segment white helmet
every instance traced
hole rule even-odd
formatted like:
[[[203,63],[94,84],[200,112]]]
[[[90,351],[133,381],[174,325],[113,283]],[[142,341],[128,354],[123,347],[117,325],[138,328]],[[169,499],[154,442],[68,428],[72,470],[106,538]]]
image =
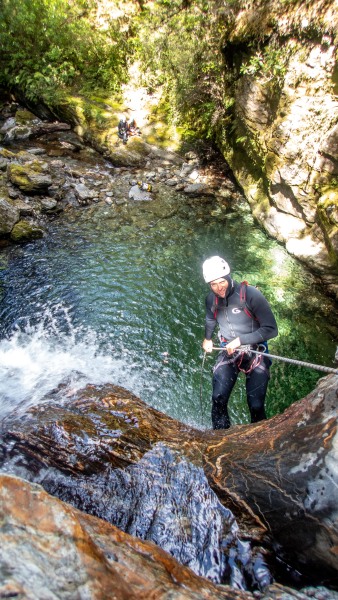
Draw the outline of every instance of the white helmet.
[[[225,260],[218,256],[213,256],[205,261],[203,264],[203,275],[206,283],[209,283],[215,280],[226,276],[230,274],[230,268],[228,264]]]

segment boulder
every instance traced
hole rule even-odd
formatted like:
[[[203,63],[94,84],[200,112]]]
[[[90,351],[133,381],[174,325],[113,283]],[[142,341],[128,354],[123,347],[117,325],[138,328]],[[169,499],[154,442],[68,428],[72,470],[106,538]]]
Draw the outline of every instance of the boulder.
[[[35,159],[35,160],[24,164],[10,163],[7,168],[8,179],[22,191],[28,194],[33,194],[43,192],[45,192],[48,187],[52,185],[52,180],[50,175],[48,172],[48,165],[42,161]]]
[[[250,600],[252,594],[222,586],[218,586],[207,580],[194,574],[190,569],[179,564],[175,559],[152,543],[139,540],[119,530],[106,522],[83,513],[49,495],[39,486],[8,475],[0,475],[0,596],[4,598],[14,597],[27,598],[61,598],[65,600],[84,598],[91,600],[149,600],[170,600]]]
[[[209,189],[209,188],[206,184],[202,183],[193,183],[185,186],[183,190],[188,195],[196,197],[199,196],[213,195],[213,191]]]
[[[128,140],[127,145],[120,142],[113,144],[111,139],[107,140],[108,145],[106,150],[105,155],[115,166],[126,167],[140,167],[145,166],[148,157],[151,152],[151,146],[141,139],[142,138],[134,137]]]
[[[228,431],[199,431],[182,424],[149,407],[129,392],[114,386],[88,386],[63,403],[63,389],[53,395],[53,403],[30,409],[24,418],[13,415],[6,419],[1,446],[6,470],[15,472],[16,465],[25,477],[38,478],[47,490],[80,507],[86,497],[85,510],[100,510],[100,516],[108,520],[111,503],[107,495],[111,482],[111,469],[126,469],[136,464],[159,443],[179,454],[179,458],[203,469],[211,487],[226,508],[232,511],[239,527],[238,540],[248,540],[268,554],[273,547],[278,559],[315,581],[335,582],[338,569],[338,512],[337,415],[337,376],[331,375],[320,380],[316,389],[304,399],[293,404],[283,414],[253,425],[236,426]],[[94,500],[101,489],[101,503]],[[179,509],[174,519],[183,518]],[[52,469],[50,477],[46,475],[46,467]]]
[[[26,242],[38,239],[43,237],[44,233],[43,229],[35,224],[29,222],[25,220],[19,220],[13,227],[10,234],[10,238],[13,242],[18,243]]]

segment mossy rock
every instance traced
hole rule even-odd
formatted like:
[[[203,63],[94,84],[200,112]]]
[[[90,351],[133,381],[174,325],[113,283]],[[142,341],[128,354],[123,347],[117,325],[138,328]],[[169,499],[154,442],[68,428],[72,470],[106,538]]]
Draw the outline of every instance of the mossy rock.
[[[13,152],[8,150],[5,148],[1,148],[0,151],[0,156],[6,159],[15,159],[17,155]]]
[[[338,188],[325,188],[319,200],[318,205],[318,211],[320,212],[322,220],[326,221],[327,224],[333,226],[338,226]]]
[[[28,164],[21,165],[16,163],[9,164],[7,168],[7,173],[10,181],[21,190],[29,194],[29,193],[33,194],[47,189],[52,183],[51,176],[45,172],[45,165],[39,161],[35,160]]]
[[[28,126],[34,119],[35,121],[37,117],[32,113],[28,110],[23,108],[19,108],[16,112],[15,117],[16,123],[23,126],[24,125]]]
[[[117,133],[118,122],[123,114],[128,114],[128,109],[120,98],[102,95],[89,94],[87,95],[69,94],[62,104],[54,107],[54,111],[60,119],[72,123],[77,134],[90,142],[99,151],[103,151],[106,155],[106,147],[115,154],[114,146],[118,140]],[[142,126],[142,138],[133,138],[137,146],[137,140],[171,150],[178,150],[181,142],[181,136],[176,126],[166,124],[166,113],[155,107],[149,117],[147,125]],[[132,166],[124,161],[124,152],[122,152],[122,159],[121,166]],[[134,148],[138,153],[143,154],[142,150]],[[135,159],[131,165],[140,164]],[[131,139],[128,143],[130,146]]]
[[[338,188],[327,187],[322,190],[322,194],[319,200],[317,210],[318,220],[325,237],[327,247],[330,253],[331,258],[336,265],[338,265]]]
[[[43,229],[24,220],[21,220],[15,224],[11,232],[10,237],[12,241],[16,243],[20,243],[35,240],[43,237],[44,233]]]
[[[144,166],[151,151],[151,146],[139,137],[130,138],[126,145],[120,142],[116,134],[114,134],[108,140],[107,137],[104,144],[102,147],[106,157],[110,159],[114,165],[119,166],[131,167],[134,166]]]

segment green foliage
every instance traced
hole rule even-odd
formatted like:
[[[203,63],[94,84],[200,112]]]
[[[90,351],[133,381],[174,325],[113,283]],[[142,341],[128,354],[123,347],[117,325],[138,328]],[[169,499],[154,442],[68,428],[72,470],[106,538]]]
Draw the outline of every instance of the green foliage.
[[[251,57],[249,61],[241,66],[240,71],[241,74],[254,75],[261,75],[265,77],[269,80],[273,80],[276,84],[280,84],[283,81],[286,71],[288,56],[284,48],[275,46],[274,43],[266,46],[263,50],[259,50],[254,54]]]
[[[172,1],[158,0],[147,6],[138,18],[138,42],[136,52],[144,70],[144,82],[151,88],[160,84],[164,89],[169,109],[168,114],[170,121],[186,130],[188,136],[193,128],[198,136],[213,138],[215,125],[226,111],[223,100],[223,73],[222,58],[219,48],[219,35],[215,28],[211,26],[213,19],[213,3],[205,0],[189,1],[176,0]]]
[[[2,14],[0,24],[0,43],[2,50],[0,62],[0,85],[7,88],[17,88],[30,100],[41,99],[48,103],[57,96],[62,94],[65,88],[80,82],[82,86],[94,88],[100,86],[108,90],[116,89],[124,77],[127,51],[123,36],[117,24],[111,26],[108,31],[101,31],[93,26],[93,16],[96,3],[92,0],[2,0]]]

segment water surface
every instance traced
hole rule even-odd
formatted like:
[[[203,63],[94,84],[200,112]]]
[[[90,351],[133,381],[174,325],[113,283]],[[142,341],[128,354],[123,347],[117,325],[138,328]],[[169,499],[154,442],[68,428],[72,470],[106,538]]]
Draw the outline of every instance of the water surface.
[[[127,388],[154,407],[182,421],[200,427],[210,427],[211,370],[215,356],[208,356],[202,369],[202,343],[204,331],[204,300],[208,290],[203,281],[201,267],[204,259],[214,254],[223,255],[231,265],[233,277],[259,286],[272,305],[279,327],[279,337],[269,343],[271,353],[333,367],[337,335],[334,324],[335,306],[308,272],[279,245],[257,228],[244,201],[232,210],[215,199],[206,198],[194,201],[163,186],[152,201],[127,204],[118,208],[100,204],[86,208],[72,209],[50,223],[49,234],[34,243],[2,250],[0,256],[0,371],[1,417],[19,405],[23,411],[31,404],[38,403],[62,381],[73,387],[81,387],[86,383],[115,383]],[[267,398],[267,413],[271,417],[311,391],[323,373],[274,360]],[[234,423],[249,423],[243,379],[233,391],[230,413]]]

